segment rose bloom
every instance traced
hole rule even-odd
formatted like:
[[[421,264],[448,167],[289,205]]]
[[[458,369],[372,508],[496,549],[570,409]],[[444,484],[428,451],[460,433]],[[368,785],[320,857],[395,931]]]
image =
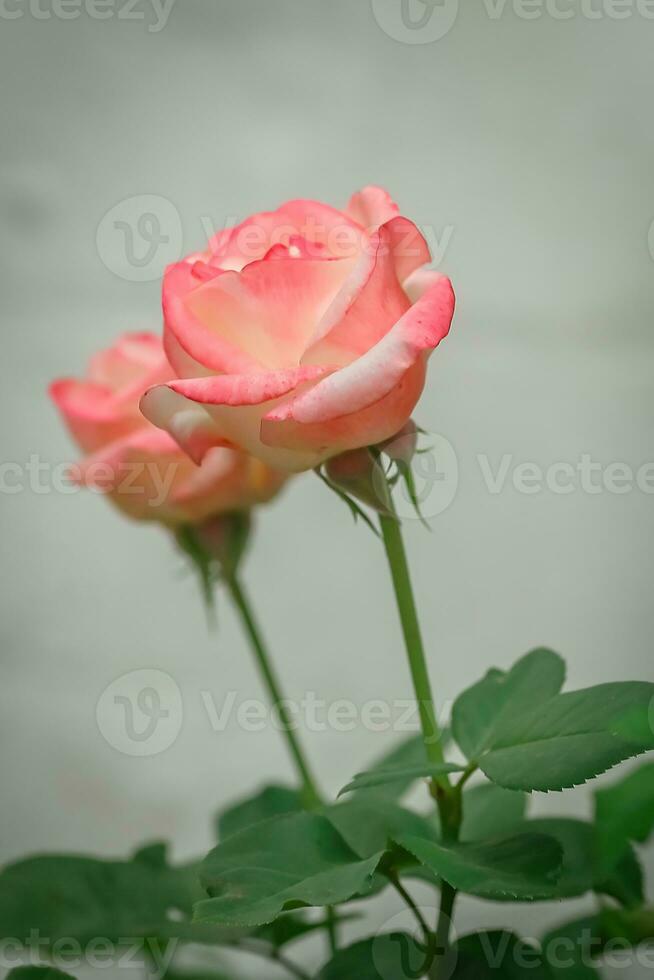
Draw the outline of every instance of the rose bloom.
[[[374,444],[393,436],[406,423],[422,391],[429,354],[448,333],[454,309],[454,294],[448,278],[424,267],[431,257],[423,235],[381,188],[369,187],[353,195],[344,212],[311,200],[291,200],[277,210],[254,215],[238,226],[218,232],[205,250],[167,268],[163,281],[164,345],[178,380],[154,384],[141,401],[143,413],[156,425],[165,430],[199,463],[214,446],[237,447],[276,467],[294,471],[306,470],[341,452]]]
[[[92,358],[85,380],[62,379],[51,384],[50,393],[72,435],[86,455],[82,461],[71,468],[71,477],[78,483],[108,494],[124,513],[136,519],[156,519],[170,525],[198,522],[222,512],[247,508],[272,497],[286,477],[258,461],[232,449],[214,448],[206,454],[200,467],[192,462],[170,435],[158,429],[145,419],[139,409],[139,400],[148,386],[167,381],[173,374],[158,337],[144,332],[123,335],[110,349],[101,351]]]

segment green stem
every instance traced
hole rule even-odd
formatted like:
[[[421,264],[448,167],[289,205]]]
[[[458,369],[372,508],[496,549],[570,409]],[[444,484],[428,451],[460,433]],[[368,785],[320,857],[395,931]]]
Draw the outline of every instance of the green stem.
[[[263,681],[273,706],[278,710],[284,736],[291,756],[295,764],[302,788],[305,807],[310,810],[320,808],[324,803],[292,725],[292,721],[282,694],[278,679],[250,604],[242,586],[234,573],[225,579],[226,584],[242,622]],[[325,919],[330,950],[335,953],[338,944],[337,937],[336,917],[333,908],[327,907]]]
[[[450,883],[442,880],[440,888],[440,902],[438,918],[436,926],[434,944],[435,955],[431,977],[440,980],[443,964],[447,955],[450,943],[450,930],[457,891]],[[437,798],[443,841],[448,842],[456,842],[459,836],[463,813],[462,798],[462,782],[454,787],[449,794],[442,793]],[[445,961],[445,969],[447,976],[448,967]]]
[[[415,694],[417,700],[425,749],[429,760],[436,764],[444,762],[441,733],[438,726],[423,644],[399,520],[394,516],[380,515],[380,526],[392,577]],[[447,792],[450,786],[448,776],[444,774],[435,780],[436,785]]]
[[[302,785],[303,795],[308,809],[315,809],[323,804],[322,800],[292,725],[292,720],[281,691],[278,679],[250,605],[243,588],[236,576],[232,575],[225,581],[240,616],[263,681],[273,706],[278,711],[282,731]]]
[[[420,909],[410,894],[403,886],[397,874],[392,874],[388,876],[391,883],[413,913],[420,928],[423,934],[426,945],[428,949],[432,942],[432,933]]]
[[[400,524],[396,515],[380,515],[380,525],[393,583],[415,693],[418,703],[423,739],[428,759],[435,764],[444,762],[442,739],[437,720],[422,638]],[[461,786],[452,787],[448,776],[444,774],[432,780],[431,788],[438,807],[443,839],[452,841],[458,838],[462,816]],[[440,910],[431,948],[434,958],[428,976],[438,978],[449,946],[451,920],[457,893],[454,887],[443,880],[441,887]]]
[[[449,949],[450,929],[457,892],[453,886],[443,881],[441,887],[441,895],[439,912],[434,943],[435,957],[432,974],[434,978],[439,978],[441,971],[440,967]]]

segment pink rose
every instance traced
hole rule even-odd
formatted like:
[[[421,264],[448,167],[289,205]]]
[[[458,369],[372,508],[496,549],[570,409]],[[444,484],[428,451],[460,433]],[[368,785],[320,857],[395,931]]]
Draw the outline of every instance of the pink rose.
[[[206,252],[192,255],[166,269],[163,286],[164,346],[179,380],[155,383],[140,403],[144,414],[156,425],[169,432],[194,460],[199,461],[215,446],[237,447],[276,467],[294,471],[306,470],[343,451],[377,443],[392,436],[406,423],[423,389],[428,356],[448,332],[454,309],[453,287],[444,275],[424,268],[431,256],[424,237],[380,188],[368,187],[353,196],[344,212],[308,199],[288,202],[275,211],[258,214],[212,237]]]
[[[51,384],[50,393],[71,433],[87,456],[70,470],[72,477],[79,483],[109,494],[123,512],[137,519],[156,519],[170,525],[199,521],[225,511],[247,508],[254,503],[269,499],[281,485],[285,477],[259,461],[233,450],[218,447],[207,453],[200,467],[196,466],[169,435],[149,423],[139,411],[139,400],[148,386],[168,381],[173,373],[163,351],[161,340],[154,335],[133,333],[122,336],[114,346],[94,355],[85,380],[62,379]]]

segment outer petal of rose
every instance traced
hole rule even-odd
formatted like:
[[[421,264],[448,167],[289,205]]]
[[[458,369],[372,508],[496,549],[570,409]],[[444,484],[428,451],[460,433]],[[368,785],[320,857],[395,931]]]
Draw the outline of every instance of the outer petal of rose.
[[[423,267],[415,270],[403,283],[403,287],[411,303],[415,303],[429,289],[442,278],[442,273],[436,270]]]
[[[175,487],[185,483],[196,467],[181,451],[170,435],[151,426],[142,424],[141,429],[104,447],[74,466],[70,474],[78,483],[108,495],[122,512],[136,519],[157,519],[172,523],[185,518],[184,512],[175,510],[171,498]]]
[[[399,216],[390,219],[371,235],[350,274],[317,325],[309,347],[302,358],[302,363],[314,363],[326,358],[332,363],[344,364],[376,343],[404,313],[407,307],[406,295],[398,285],[431,258],[426,242],[416,226],[406,218]]]
[[[370,231],[375,229],[388,220],[400,214],[399,207],[391,198],[387,191],[377,185],[369,185],[352,195],[345,210],[346,214],[365,228]]]
[[[114,391],[104,385],[72,379],[60,379],[50,384],[49,393],[73,436],[84,452],[92,452],[99,446],[124,436],[143,425],[137,411],[129,412],[117,412],[115,406]]]
[[[398,215],[381,226],[388,229],[391,237],[391,248],[394,256],[396,272],[399,280],[403,282],[418,268],[431,261],[431,255],[426,240],[416,225],[407,218]]]
[[[364,428],[375,429],[376,439],[389,437],[406,422],[420,394],[424,380],[424,359],[448,333],[454,309],[454,295],[451,284],[446,277],[440,276],[415,304],[409,309],[375,347],[343,369],[335,372],[311,388],[271,410],[265,415],[262,425],[262,439],[266,444],[301,449],[325,447],[326,456],[332,455],[330,439],[337,430],[349,442],[348,449],[367,444],[367,432],[354,430],[356,413],[367,410]],[[383,427],[383,415],[393,403],[395,396],[407,415],[400,419],[400,410],[393,407],[392,425],[380,437],[378,427]],[[345,416],[353,428],[352,439],[347,436],[347,425],[340,422]]]
[[[410,304],[397,278],[393,248],[395,240],[393,228],[405,219],[394,219],[374,232],[351,275],[323,317],[314,342],[302,358],[303,363],[334,363],[342,366],[373,347],[405,313]]]
[[[314,467],[328,458],[344,451],[377,444],[391,437],[403,426],[416,404],[424,387],[426,368],[426,359],[423,354],[404,374],[391,390],[376,402],[358,411],[338,416],[321,422],[303,423],[290,419],[280,422],[272,420],[267,416],[262,420],[261,440],[278,451],[293,450],[297,455],[304,454]]]
[[[194,314],[188,306],[188,298],[203,285],[203,281],[193,275],[193,264],[182,261],[169,266],[164,273],[162,293],[164,321],[164,346],[175,372],[188,368],[189,360],[203,366],[196,373],[203,374],[203,369],[235,373],[262,369],[258,361],[247,355],[238,347],[228,343]]]
[[[142,413],[153,423],[169,432],[195,462],[200,463],[208,451],[215,446],[229,446],[238,448],[282,469],[303,469],[302,461],[295,458],[295,454],[275,453],[261,443],[259,435],[262,416],[291,393],[299,390],[325,373],[325,368],[310,366],[301,369],[243,376],[224,376],[173,381],[150,389],[141,400]]]
[[[93,382],[113,387],[128,384],[135,379],[150,371],[156,370],[160,367],[162,359],[162,347],[160,338],[154,334],[145,332],[139,333],[123,333],[111,347],[94,354],[89,363],[88,379]]]
[[[138,520],[156,520],[173,525],[188,521],[196,522],[225,511],[246,508],[271,498],[284,481],[286,475],[272,470],[263,464],[231,449],[215,448],[208,452],[201,466],[197,466],[186,456],[168,433],[145,424],[141,430],[108,446],[77,464],[73,472],[78,482],[93,489],[107,494],[120,510]]]
[[[237,451],[225,448],[214,448],[207,453],[201,466],[194,466],[186,481],[174,489],[171,499],[172,503],[183,510],[189,518],[198,519],[222,512],[243,509],[268,500],[277,492],[287,478],[287,474],[270,468],[259,460]]]
[[[166,324],[171,326],[179,343],[193,358],[207,367],[232,374],[251,373],[264,367],[274,370],[298,363],[316,324],[335,296],[354,265],[355,258],[326,260],[279,257],[276,261],[252,262],[239,273],[227,271],[188,290],[182,303],[174,311],[165,299]],[[235,367],[233,355],[226,363],[225,350],[238,351],[245,362]],[[182,314],[192,324],[192,328],[180,329]]]

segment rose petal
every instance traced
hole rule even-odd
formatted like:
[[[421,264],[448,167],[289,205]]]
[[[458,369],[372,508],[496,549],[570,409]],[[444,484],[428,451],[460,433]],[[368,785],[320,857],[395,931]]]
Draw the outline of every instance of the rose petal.
[[[62,416],[71,434],[85,452],[93,452],[98,446],[121,437],[139,427],[142,423],[137,410],[136,401],[130,413],[123,409],[116,411],[114,390],[104,385],[72,379],[59,379],[50,385],[49,394]]]
[[[408,310],[378,344],[346,367],[332,374],[307,391],[287,400],[267,413],[262,421],[262,440],[269,445],[300,449],[329,449],[337,438],[339,448],[355,448],[366,443],[374,432],[375,441],[392,436],[409,417],[423,386],[425,358],[448,333],[454,309],[454,294],[448,278],[440,276],[418,302]],[[363,412],[361,420],[355,414]]]
[[[314,341],[302,358],[302,363],[331,363],[344,365],[374,346],[402,316],[409,306],[409,301],[398,280],[395,269],[393,221],[376,231],[348,280],[328,309],[318,327]]]
[[[153,423],[169,432],[181,447],[195,462],[200,463],[210,449],[216,446],[233,446],[278,466],[277,457],[262,445],[259,436],[262,416],[286,396],[323,375],[326,369],[316,366],[307,366],[296,370],[244,376],[223,376],[175,381],[152,388],[144,396],[141,402],[142,413]],[[302,469],[297,460],[291,460],[290,469]]]
[[[411,303],[415,303],[430,288],[443,276],[438,270],[429,269],[424,267],[415,270],[403,281],[403,287]]]
[[[188,368],[188,358],[199,366],[195,373],[200,374],[207,370],[238,373],[262,368],[257,360],[247,355],[237,346],[227,343],[223,338],[195,316],[188,307],[187,301],[194,291],[204,287],[193,274],[193,265],[184,261],[168,266],[164,274],[162,294],[165,333],[164,338],[164,348],[177,374]],[[180,351],[186,356],[181,358]]]
[[[400,213],[398,205],[393,201],[387,191],[377,185],[369,185],[352,195],[345,210],[346,214],[370,232]]]
[[[240,272],[228,272],[198,285],[187,293],[183,306],[186,314],[197,328],[198,347],[188,344],[188,332],[183,338],[177,325],[170,324],[177,339],[193,358],[208,367],[233,373],[248,373],[253,367],[275,369],[297,365],[316,324],[338,291],[354,264],[354,260],[309,260],[279,257],[276,261],[262,261],[251,263]],[[225,366],[224,351],[238,351],[249,361],[244,370],[237,368],[232,357],[229,366]],[[168,306],[166,320],[170,322],[170,310]]]
[[[402,426],[413,410],[424,386],[426,371],[426,359],[423,353],[404,374],[388,393],[373,404],[351,413],[312,423],[300,423],[291,418],[283,421],[274,421],[269,414],[263,418],[261,428],[262,442],[278,451],[285,449],[312,459],[313,466],[341,452],[379,443],[389,438]]]
[[[307,199],[297,199],[286,202],[274,211],[262,212],[249,217],[238,225],[220,231],[210,239],[204,259],[225,269],[240,271],[248,264],[262,259],[276,245],[288,246],[293,235],[304,239],[311,247],[317,245],[324,247],[335,257],[351,257],[358,252],[361,246],[361,228],[345,214],[320,202]]]
[[[143,332],[144,333],[127,333],[118,338],[112,347],[98,352],[89,361],[88,380],[116,389],[123,385],[132,383],[135,379],[141,377],[145,371],[154,371],[160,369],[162,361],[162,350],[161,341],[155,334]]]

